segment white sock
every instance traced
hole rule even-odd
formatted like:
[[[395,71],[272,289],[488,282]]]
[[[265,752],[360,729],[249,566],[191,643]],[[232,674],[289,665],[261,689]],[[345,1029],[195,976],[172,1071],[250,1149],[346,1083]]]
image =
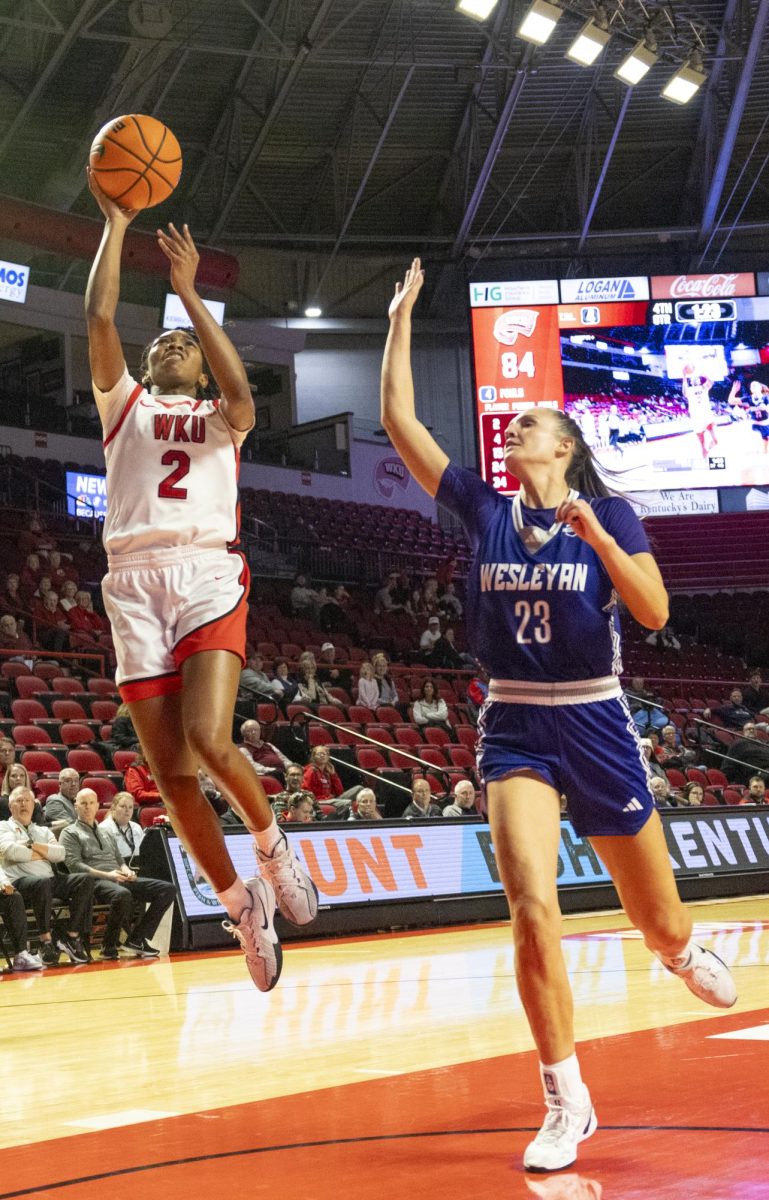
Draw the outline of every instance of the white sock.
[[[692,954],[692,944],[691,940],[680,954],[673,956],[667,956],[657,952],[657,956],[663,964],[674,969],[685,969],[689,964]]]
[[[540,1071],[543,1087],[546,1102],[557,1098],[572,1104],[584,1104],[587,1094],[587,1089],[582,1079],[577,1056],[575,1052],[569,1057],[554,1064],[547,1065],[540,1062]]]
[[[282,833],[273,814],[271,822],[266,829],[259,831],[251,829],[253,835],[257,846],[262,852],[268,855],[271,854],[275,847],[281,839]]]
[[[252,899],[242,880],[238,876],[233,884],[225,890],[215,893],[219,901],[225,908],[230,916],[235,922],[239,922],[244,911],[252,906]]]

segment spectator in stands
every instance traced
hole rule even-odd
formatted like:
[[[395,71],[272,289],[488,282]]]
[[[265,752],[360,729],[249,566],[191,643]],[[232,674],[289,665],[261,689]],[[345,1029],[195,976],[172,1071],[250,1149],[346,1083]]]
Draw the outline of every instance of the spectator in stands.
[[[743,701],[743,695],[740,688],[733,688],[728,703],[711,709],[705,709],[703,715],[707,719],[714,715],[721,719],[727,728],[741,730],[745,723],[752,719],[752,714]]]
[[[420,696],[413,706],[413,721],[421,729],[428,727],[436,727],[444,729],[447,733],[451,734],[452,730],[448,715],[448,709],[445,701],[439,694],[433,680],[428,678],[423,681],[420,691]]]
[[[79,589],[77,583],[73,580],[66,580],[61,586],[59,593],[60,599],[60,605],[65,612],[68,612],[76,606],[76,596]]]
[[[766,787],[764,779],[761,775],[752,775],[748,782],[748,791],[744,799],[744,803],[763,805],[767,804],[766,797]]]
[[[363,787],[359,791],[350,813],[349,820],[354,821],[367,821],[384,819],[378,809],[375,794],[371,788]]]
[[[423,607],[428,616],[438,615],[438,579],[434,576],[429,576],[424,582],[422,593],[422,601]]]
[[[455,641],[455,630],[450,626],[443,630],[442,635],[433,652],[433,666],[438,669],[449,669],[464,670],[471,669],[476,665],[473,657],[469,654],[458,651]]]
[[[304,769],[302,787],[313,794],[318,803],[331,805],[339,812],[347,809],[360,790],[360,784],[345,791],[342,783],[330,759],[328,748],[322,744],[312,748],[310,762]]]
[[[283,781],[285,773],[292,764],[290,760],[273,744],[262,739],[261,732],[261,725],[257,720],[251,719],[244,722],[240,727],[240,735],[243,743],[239,746],[240,751],[249,761],[258,775],[268,774],[279,778]]]
[[[405,610],[405,601],[397,606],[392,595],[398,587],[398,573],[392,570],[387,576],[381,588],[377,591],[374,601],[374,613],[378,615]]]
[[[641,738],[640,741],[648,766],[651,776],[661,778],[667,779],[664,768],[657,760],[655,756],[652,740],[649,738]]]
[[[468,684],[466,696],[469,715],[473,723],[477,722],[481,709],[487,698],[489,687],[489,676],[487,671],[479,666],[478,673]]]
[[[226,799],[217,786],[214,780],[198,767],[197,778],[201,792],[206,798],[223,824],[243,824],[231,808]]]
[[[55,548],[56,542],[47,531],[41,518],[37,515],[31,515],[29,519],[27,529],[22,531],[19,536],[18,545],[21,553],[28,556],[31,554],[47,556],[50,551]]]
[[[303,786],[304,768],[297,764],[292,764],[286,768],[285,777],[285,787],[283,791],[272,795],[268,795],[268,799],[277,818],[284,817],[292,800],[298,797],[308,800],[315,809],[317,802],[314,793]]]
[[[77,643],[82,645],[83,640],[101,642],[109,635],[109,625],[106,619],[97,613],[93,608],[93,603],[91,593],[84,589],[79,589],[75,595],[76,606],[68,610],[67,617],[71,630],[77,637]],[[72,645],[76,644],[74,637]]]
[[[475,807],[475,790],[471,780],[461,780],[455,785],[453,793],[454,798],[453,803],[445,807],[442,811],[442,817],[461,817],[477,815]]]
[[[441,627],[440,620],[437,615],[429,617],[427,626],[421,634],[419,646],[419,660],[429,665],[433,665],[433,654],[437,644],[441,638]]]
[[[645,733],[651,729],[662,729],[669,721],[668,715],[665,711],[661,698],[645,687],[645,680],[642,676],[632,677],[630,686],[626,693],[629,708],[635,724],[639,732]]]
[[[438,605],[439,614],[446,622],[452,622],[461,619],[463,612],[463,606],[459,598],[456,593],[456,589],[454,583],[448,583],[439,598]]]
[[[455,577],[457,568],[457,562],[456,557],[452,555],[439,566],[436,572],[436,579],[440,588],[447,590],[453,586],[453,581]],[[461,612],[457,615],[462,616]]]
[[[130,792],[122,791],[115,794],[110,805],[110,814],[100,823],[100,829],[112,834],[123,861],[130,867],[135,868],[141,845],[145,835],[139,823],[134,820],[134,800]]]
[[[676,636],[669,625],[665,625],[662,629],[653,631],[644,639],[646,643],[660,650],[671,650],[678,651],[682,648],[680,641]]]
[[[58,964],[60,951],[66,953],[72,964],[86,963],[89,958],[82,939],[89,940],[91,930],[94,883],[87,875],[73,870],[67,875],[57,873],[55,866],[65,860],[65,852],[50,829],[33,821],[35,798],[30,788],[16,787],[10,795],[10,818],[0,824],[0,854],[5,872],[24,899],[25,905],[33,909],[42,946],[42,961],[46,966]],[[70,914],[65,934],[53,940],[53,899],[66,901]]]
[[[118,708],[112,723],[110,740],[116,750],[136,750],[140,743],[127,704],[122,703]]]
[[[404,611],[411,615],[411,607],[410,603],[411,593],[410,583],[408,577],[405,573],[401,572],[396,575],[395,585],[391,590],[392,605],[396,608],[396,611]]]
[[[46,824],[50,827],[55,836],[58,837],[62,829],[77,819],[74,803],[80,784],[80,775],[76,769],[69,767],[65,767],[59,773],[59,791],[48,796],[45,802],[44,816]]]
[[[21,895],[14,887],[10,879],[0,867],[0,915],[4,924],[5,932],[11,943],[11,968],[16,971],[26,971],[41,970],[44,964],[40,955],[30,953],[28,927],[25,904]]]
[[[150,944],[163,916],[175,898],[174,884],[145,877],[140,878],[125,864],[111,835],[101,831],[96,821],[98,798],[92,789],[81,789],[76,798],[77,820],[61,833],[61,843],[64,848],[66,865],[71,872],[84,872],[94,877],[94,898],[110,904],[101,956],[106,961],[117,960],[121,928],[129,931],[124,947],[139,957],[156,958],[160,952]],[[136,924],[131,924],[134,900],[149,903]]]
[[[342,584],[338,584],[319,607],[317,621],[324,633],[328,634],[351,633],[354,629],[347,611],[352,598]]]
[[[12,762],[6,770],[0,790],[0,820],[8,820],[10,816],[9,795],[15,788],[20,787],[33,790],[31,777],[24,765],[18,762]],[[39,802],[36,800],[32,819],[35,825],[45,825],[45,820],[43,810]]]
[[[379,685],[374,676],[374,669],[372,663],[367,660],[361,663],[357,691],[357,704],[375,711],[380,703],[380,692]]]
[[[136,749],[137,756],[133,763],[128,767],[124,775],[124,787],[133,797],[135,804],[142,805],[162,805],[163,801],[150,767],[146,760],[142,746],[138,743]]]
[[[28,609],[19,590],[19,573],[12,572],[7,575],[0,602],[0,612],[6,612],[18,619],[23,616]]]
[[[758,772],[769,775],[769,744],[755,738],[756,728],[755,722],[745,722],[741,736],[726,748],[726,753],[721,765],[730,782],[742,785],[746,785],[751,777]]]
[[[293,587],[290,594],[290,604],[292,615],[299,618],[313,619],[317,592],[309,586],[306,577],[303,573],[299,573],[295,578]]]
[[[8,738],[0,738],[0,786],[1,788],[7,770],[10,765],[15,762],[16,747],[13,741]]]
[[[290,674],[288,660],[284,658],[280,658],[276,660],[274,665],[275,677],[274,681],[280,685],[281,689],[281,693],[278,702],[285,705],[293,701],[297,691],[298,685],[296,681]]]
[[[314,655],[309,652],[304,652],[299,658],[299,671],[297,693],[294,701],[312,706],[324,704],[340,706],[341,702],[330,695],[325,687],[318,678],[316,661]]]
[[[407,610],[416,622],[420,622],[429,615],[424,607],[422,589],[418,586],[413,588],[410,594]]]
[[[651,781],[651,789],[653,794],[656,807],[676,807],[676,799],[671,788],[669,780],[666,778],[653,777]]]
[[[336,663],[336,649],[333,643],[328,641],[321,644],[320,659],[317,666],[317,672],[318,678],[325,687],[336,686],[341,687],[349,693],[352,685],[351,671],[339,667]]]
[[[64,583],[74,583],[77,587],[77,573],[71,565],[62,563],[61,553],[55,549],[48,554],[48,571],[53,589],[60,595]]]
[[[26,557],[20,576],[20,584],[19,589],[25,607],[29,609],[34,594],[37,589],[42,571],[39,556],[35,553],[30,553]]]
[[[270,678],[264,670],[264,661],[262,655],[255,652],[247,658],[246,667],[241,671],[238,689],[257,701],[274,702],[283,698],[283,688],[279,682]]]
[[[430,785],[426,778],[417,778],[412,784],[412,799],[410,803],[402,813],[402,819],[416,819],[437,817],[441,817],[441,809],[432,802],[432,795]]]
[[[744,705],[754,714],[759,714],[769,707],[769,689],[764,684],[761,670],[754,670],[750,675],[748,685],[742,689]]]
[[[693,751],[684,747],[681,743],[680,736],[675,726],[671,724],[666,724],[661,731],[662,739],[654,754],[657,760],[663,767],[673,767],[681,770],[693,764],[696,756]]]
[[[399,707],[399,695],[393,679],[387,657],[383,652],[379,651],[372,656],[372,665],[375,679],[379,688],[379,705],[389,705]]]
[[[678,801],[678,807],[697,807],[702,805],[704,797],[704,788],[698,783],[694,782],[690,782],[686,784]]]
[[[31,670],[34,664],[33,647],[31,640],[19,625],[15,617],[7,613],[0,616],[0,649],[13,652],[13,655],[3,655],[3,661],[21,661]]]
[[[64,652],[69,650],[69,626],[66,612],[60,607],[58,595],[52,590],[48,590],[41,599],[33,603],[32,614],[37,630],[37,641],[42,648],[51,652]]]
[[[289,803],[287,811],[283,819],[283,823],[310,823],[314,821],[315,817],[315,810],[311,801],[300,795],[292,797]]]

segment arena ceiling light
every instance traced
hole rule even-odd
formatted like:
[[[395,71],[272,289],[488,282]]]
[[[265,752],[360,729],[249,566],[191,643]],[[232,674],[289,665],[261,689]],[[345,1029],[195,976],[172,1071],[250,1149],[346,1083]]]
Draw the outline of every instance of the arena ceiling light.
[[[616,77],[630,86],[635,86],[646,75],[649,70],[659,59],[655,49],[651,48],[645,38],[638,41],[614,73]]]
[[[499,0],[457,0],[456,5],[457,10],[466,15],[480,21],[485,20],[490,14]]]
[[[308,305],[304,311],[304,316],[311,319],[320,318],[322,315],[322,309],[316,305]]]
[[[557,23],[563,14],[563,10],[547,0],[534,0],[523,19],[517,31],[517,36],[536,45],[542,45],[546,43],[554,31]]]
[[[594,63],[610,39],[610,34],[607,28],[603,27],[591,17],[584,25],[566,53],[566,57],[582,66],[589,66]]]
[[[688,103],[694,96],[707,79],[707,75],[703,68],[701,57],[693,55],[686,64],[682,65],[670,79],[661,93],[662,97],[680,105]]]

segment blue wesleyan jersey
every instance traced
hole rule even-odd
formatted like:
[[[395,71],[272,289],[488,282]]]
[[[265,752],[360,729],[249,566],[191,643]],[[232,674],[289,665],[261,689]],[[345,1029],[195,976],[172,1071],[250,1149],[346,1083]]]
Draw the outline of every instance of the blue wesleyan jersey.
[[[436,500],[462,521],[473,551],[466,596],[466,628],[471,651],[493,678],[555,683],[616,675],[622,670],[616,591],[596,552],[564,525],[538,550],[528,550],[514,527],[512,503],[470,471],[450,464],[442,477]],[[588,499],[600,522],[629,555],[649,551],[649,542],[638,518],[627,501],[619,497]],[[549,529],[554,521],[554,509],[529,509],[522,505],[523,525]]]

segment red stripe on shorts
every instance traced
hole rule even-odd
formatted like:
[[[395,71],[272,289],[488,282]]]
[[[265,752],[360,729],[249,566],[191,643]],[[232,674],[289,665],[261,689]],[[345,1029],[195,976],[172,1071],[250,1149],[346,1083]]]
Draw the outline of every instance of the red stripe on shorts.
[[[248,596],[250,581],[248,566],[242,553],[236,551],[242,559],[243,568],[238,581],[244,589],[240,599],[229,612],[202,625],[184,636],[173,649],[173,654],[176,665],[180,669],[183,662],[192,655],[202,651],[226,650],[240,658],[242,666],[245,666],[246,624],[248,613]]]
[[[181,677],[176,671],[168,674],[123,683],[118,685],[118,691],[124,703],[129,703],[163,695],[173,694],[180,691],[183,685]]]

